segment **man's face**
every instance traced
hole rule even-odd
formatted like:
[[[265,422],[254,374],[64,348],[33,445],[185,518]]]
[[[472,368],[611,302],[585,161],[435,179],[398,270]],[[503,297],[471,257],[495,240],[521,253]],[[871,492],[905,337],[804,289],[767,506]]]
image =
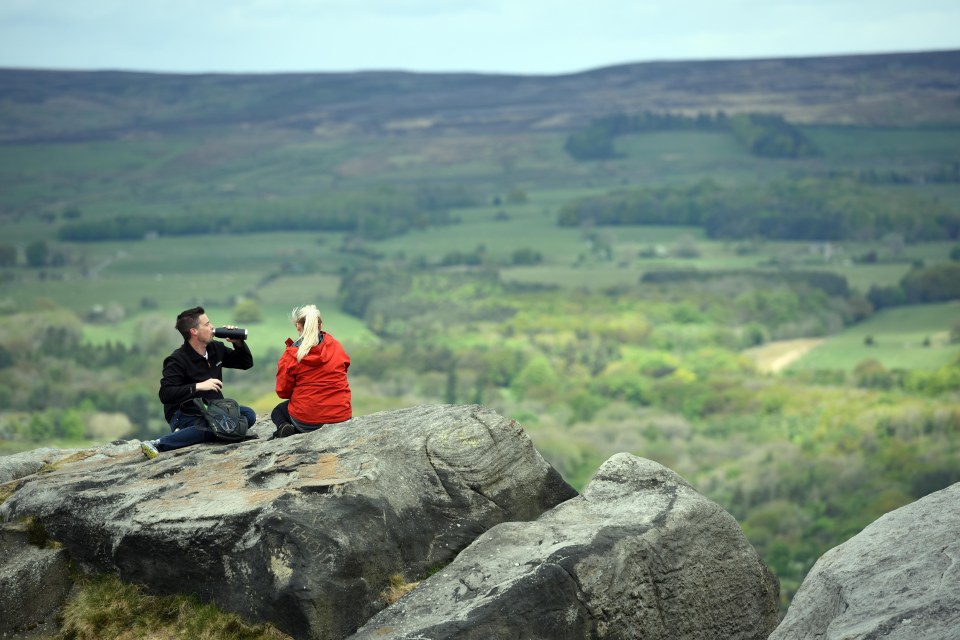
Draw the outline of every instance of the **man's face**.
[[[198,341],[202,344],[209,344],[214,338],[213,334],[214,332],[214,327],[206,314],[201,314],[198,319],[199,323],[196,330]]]

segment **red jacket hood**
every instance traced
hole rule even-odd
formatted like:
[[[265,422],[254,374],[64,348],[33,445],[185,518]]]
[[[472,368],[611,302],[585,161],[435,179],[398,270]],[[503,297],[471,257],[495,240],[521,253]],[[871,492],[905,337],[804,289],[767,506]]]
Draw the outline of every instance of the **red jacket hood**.
[[[328,334],[324,333],[320,343],[311,348],[300,363],[305,366],[316,367],[328,362],[337,350],[332,346],[333,342]],[[286,338],[286,350],[291,353],[295,360],[300,347],[290,338]]]

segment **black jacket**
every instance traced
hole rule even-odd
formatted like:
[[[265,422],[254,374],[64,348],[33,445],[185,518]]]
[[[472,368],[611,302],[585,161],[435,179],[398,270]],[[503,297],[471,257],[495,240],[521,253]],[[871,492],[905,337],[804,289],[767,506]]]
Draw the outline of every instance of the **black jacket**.
[[[202,391],[197,393],[196,384],[211,378],[222,379],[222,368],[248,369],[253,366],[252,354],[245,342],[233,343],[233,349],[229,349],[223,342],[213,341],[207,345],[207,359],[197,353],[187,341],[164,360],[159,392],[159,397],[164,406],[164,419],[169,423],[177,409],[182,408],[185,413],[197,414],[193,408],[180,406],[195,397],[199,397],[207,399],[222,398],[222,393],[215,391]]]

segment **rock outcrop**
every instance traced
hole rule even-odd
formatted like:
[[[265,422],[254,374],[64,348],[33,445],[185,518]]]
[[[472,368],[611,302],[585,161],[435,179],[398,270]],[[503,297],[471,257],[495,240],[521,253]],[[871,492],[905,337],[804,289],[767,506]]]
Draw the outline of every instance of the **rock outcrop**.
[[[0,485],[4,484],[37,472],[54,463],[80,451],[76,449],[39,448],[34,450],[7,456],[0,456]]]
[[[30,540],[39,534],[32,531],[27,523],[0,523],[0,637],[30,630],[50,620],[63,604],[72,585],[66,550],[46,546],[43,540]]]
[[[765,639],[777,624],[779,584],[749,544],[736,521],[718,505],[703,497],[678,475],[655,462],[620,453],[605,463],[581,496],[566,502],[532,522],[502,523],[482,535],[451,564],[368,622],[353,638],[360,640],[414,638],[481,640],[514,638],[551,640],[599,638],[696,639]]]
[[[541,458],[519,424],[481,407],[433,406],[369,415],[313,433],[279,440],[193,446],[146,460],[135,445],[106,446],[87,458],[17,480],[14,493],[0,506],[1,519],[37,518],[49,536],[64,545],[74,563],[87,570],[116,573],[125,581],[144,584],[157,593],[191,593],[254,621],[268,621],[297,638],[345,638],[386,605],[380,595],[395,574],[412,581],[449,562],[484,531],[505,521],[529,520],[578,494]],[[271,429],[260,422],[254,430],[264,439]]]
[[[830,550],[819,559],[800,587],[783,621],[769,640],[855,639],[880,638],[892,640],[955,640],[960,637],[960,484],[955,484],[883,516],[848,541]]]

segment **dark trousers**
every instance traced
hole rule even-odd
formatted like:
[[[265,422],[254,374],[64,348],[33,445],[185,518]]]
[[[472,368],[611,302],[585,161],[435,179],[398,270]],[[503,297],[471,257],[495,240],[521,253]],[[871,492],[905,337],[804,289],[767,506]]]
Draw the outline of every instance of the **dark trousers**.
[[[324,423],[315,424],[302,422],[291,417],[289,413],[289,401],[285,400],[278,404],[271,412],[271,419],[276,427],[280,428],[283,424],[290,424],[297,428],[300,432],[312,431],[324,426]]]
[[[211,432],[199,428],[195,425],[204,419],[200,416],[195,416],[183,413],[178,409],[170,421],[171,433],[163,436],[158,440],[157,449],[162,452],[173,450],[204,442],[218,441],[217,437]],[[252,408],[240,405],[240,414],[247,419],[249,425],[253,425],[256,420],[256,415]]]

